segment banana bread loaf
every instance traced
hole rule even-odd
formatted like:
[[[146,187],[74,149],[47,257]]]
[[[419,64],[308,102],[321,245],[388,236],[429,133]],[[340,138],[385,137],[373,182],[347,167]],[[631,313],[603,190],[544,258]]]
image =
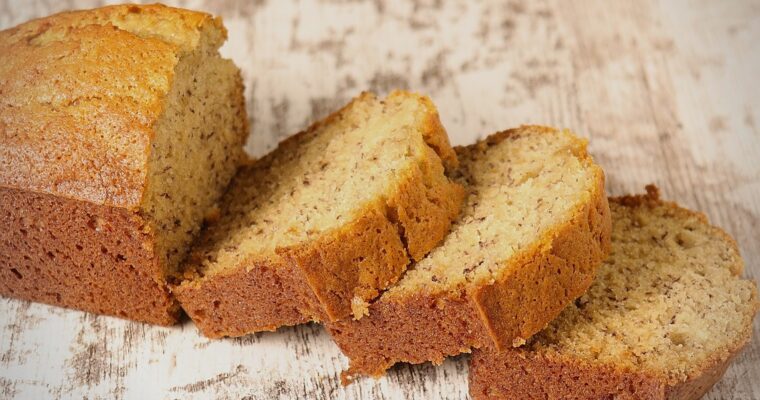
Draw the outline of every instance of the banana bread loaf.
[[[396,362],[442,362],[445,356],[467,352],[474,347],[490,346],[500,348],[518,345],[543,328],[571,301],[582,294],[592,282],[594,271],[606,255],[609,247],[610,221],[602,171],[587,154],[586,142],[567,132],[539,126],[526,126],[493,135],[474,145],[457,149],[461,165],[458,181],[463,183],[468,194],[462,213],[441,246],[410,268],[400,281],[369,306],[368,315],[358,321],[342,320],[327,325],[333,337],[350,360],[349,380],[353,374],[379,375]]]
[[[457,161],[434,106],[428,98],[397,90],[383,100],[365,92],[339,111],[280,144],[278,148],[237,175],[223,201],[219,221],[210,225],[189,260],[187,280],[173,290],[183,307],[204,334],[210,337],[233,336],[316,320],[332,320],[353,315],[359,319],[366,311],[366,303],[396,281],[412,260],[419,260],[445,236],[459,211],[464,193],[461,186],[450,181],[443,172],[456,166]]]
[[[474,353],[470,365],[470,391],[473,399],[698,399],[722,376],[731,360],[751,338],[753,317],[759,308],[755,283],[740,278],[743,263],[734,240],[721,230],[708,224],[705,216],[659,200],[656,188],[649,186],[647,195],[610,199],[613,223],[612,250],[589,291],[565,309],[557,319],[522,348],[498,352],[482,349]]]
[[[160,324],[173,324],[181,311],[165,285],[168,278],[175,275],[192,239],[197,236],[205,214],[219,198],[240,162],[247,131],[242,82],[237,67],[220,57],[217,50],[227,37],[220,19],[201,13],[155,5],[146,6],[124,5],[85,11],[68,12],[29,22],[0,33],[0,162],[0,284],[2,295]]]

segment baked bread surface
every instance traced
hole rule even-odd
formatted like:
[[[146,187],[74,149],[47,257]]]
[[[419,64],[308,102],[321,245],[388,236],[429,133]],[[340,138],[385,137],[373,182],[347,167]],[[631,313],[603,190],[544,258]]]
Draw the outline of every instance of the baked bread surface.
[[[583,293],[591,283],[595,269],[608,252],[610,224],[603,173],[586,152],[586,142],[568,132],[540,126],[526,126],[493,135],[471,146],[457,149],[461,165],[457,180],[464,185],[468,193],[462,213],[441,245],[409,269],[401,280],[370,305],[367,316],[357,321],[344,320],[326,324],[332,336],[350,360],[350,369],[345,378],[360,374],[378,375],[397,362],[442,362],[445,357],[480,347],[502,348],[520,344],[545,326],[571,301]]]
[[[202,30],[219,30],[204,40],[206,46],[218,46],[227,37],[220,20],[206,14],[159,6],[140,6],[132,5],[68,12],[28,22],[0,33],[0,50],[4,56],[0,69],[3,102],[1,106],[3,145],[0,149],[0,184],[5,187],[51,194],[56,196],[137,210],[144,198],[154,124],[163,111],[163,103],[171,88],[174,69],[180,57],[196,48],[201,40]]]
[[[524,348],[498,352],[479,350],[472,357],[470,371],[470,390],[473,398],[526,399],[597,399],[604,398],[637,399],[698,399],[721,377],[731,361],[751,337],[753,318],[759,306],[755,283],[739,278],[744,266],[735,241],[723,231],[709,224],[705,216],[659,200],[655,186],[649,186],[647,195],[616,198],[610,200],[613,221],[612,252],[598,272],[598,277],[587,293],[580,297],[543,331],[533,337]]]
[[[236,66],[219,56],[217,49],[227,37],[221,20],[207,14],[155,5],[125,5],[56,14],[0,32],[0,143],[0,194],[5,199],[0,205],[4,229],[0,236],[0,294],[162,324],[174,323],[179,315],[179,305],[172,299],[165,283],[177,270],[210,207],[217,201],[241,160],[247,131],[242,82]]]
[[[366,304],[398,279],[411,261],[420,259],[443,238],[460,209],[463,192],[461,186],[450,181],[444,173],[456,167],[457,161],[433,104],[427,97],[396,90],[383,100],[370,93],[362,94],[340,110],[280,144],[274,151],[238,173],[222,203],[219,220],[209,226],[188,262],[188,279],[173,290],[183,307],[206,336],[233,336],[316,320],[334,320],[351,316],[361,319],[366,311]]]

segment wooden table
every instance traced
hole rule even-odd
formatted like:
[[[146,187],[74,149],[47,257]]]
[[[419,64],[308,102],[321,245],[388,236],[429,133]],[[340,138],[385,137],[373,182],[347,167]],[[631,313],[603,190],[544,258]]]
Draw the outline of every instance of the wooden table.
[[[495,131],[531,122],[567,127],[590,139],[592,153],[606,169],[610,194],[640,192],[651,181],[660,186],[665,197],[702,211],[737,238],[747,263],[746,276],[760,277],[760,5],[757,1],[558,1],[463,2],[247,1],[180,1],[181,6],[207,10],[223,16],[231,34],[223,51],[243,69],[253,133],[247,147],[255,156],[265,153],[280,140],[342,104],[364,89],[385,92],[393,88],[410,88],[430,95],[439,107],[443,121],[455,144],[466,144]],[[364,379],[345,389],[337,378],[347,362],[321,326],[308,325],[236,339],[211,341],[201,337],[190,322],[174,328],[162,328],[2,298],[0,302],[0,398],[322,398],[462,399],[467,397],[467,355],[452,359],[441,365],[398,366],[381,380]],[[707,399],[760,399],[760,340],[756,340],[739,357]],[[28,19],[64,9],[96,6],[94,1],[0,1],[0,27],[7,28]],[[760,333],[760,321],[755,319],[755,334]]]

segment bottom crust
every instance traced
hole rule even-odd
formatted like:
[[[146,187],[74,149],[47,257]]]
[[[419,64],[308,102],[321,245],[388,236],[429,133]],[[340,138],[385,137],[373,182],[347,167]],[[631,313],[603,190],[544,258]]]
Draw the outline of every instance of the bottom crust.
[[[258,331],[274,331],[279,327],[309,322],[313,319],[319,319],[320,311],[319,302],[300,271],[291,264],[281,260],[252,265],[250,269],[240,268],[229,274],[218,275],[200,282],[186,283],[173,289],[174,294],[203,335],[210,338],[235,337]]]
[[[157,260],[153,253],[152,236],[146,230],[140,217],[126,210],[48,195],[0,187],[0,261],[0,295],[162,325],[171,325],[179,321],[180,309],[164,284],[160,283]]]
[[[577,360],[516,349],[498,353],[485,350],[476,351],[471,358],[469,370],[469,388],[471,397],[475,400],[483,399],[524,400],[538,399],[543,400],[583,400],[610,399],[631,400],[640,399],[663,400],[695,400],[700,398],[722,377],[731,361],[738,351],[726,359],[715,363],[697,376],[671,386],[663,378],[634,371],[618,369],[609,365],[583,363]]]
[[[485,350],[475,351],[470,362],[469,375],[469,387],[471,398],[476,399],[533,400],[566,399],[570,400],[614,398],[622,400],[645,399],[665,399],[665,388],[663,384],[648,376],[632,373],[621,373],[609,367],[590,366],[565,360],[557,360],[542,355],[530,353],[520,350],[507,350],[500,353]]]

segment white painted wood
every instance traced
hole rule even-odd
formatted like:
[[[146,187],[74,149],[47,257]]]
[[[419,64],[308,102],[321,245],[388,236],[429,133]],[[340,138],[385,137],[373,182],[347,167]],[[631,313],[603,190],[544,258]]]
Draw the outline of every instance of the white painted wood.
[[[658,183],[665,197],[700,210],[737,238],[747,263],[746,276],[760,278],[760,80],[760,3],[753,1],[548,1],[470,2],[416,1],[241,1],[181,0],[178,5],[222,14],[231,36],[223,51],[244,70],[253,133],[247,148],[257,156],[271,149],[276,142],[332,110],[362,90],[386,91],[395,87],[411,88],[430,95],[438,106],[445,126],[455,144],[466,144],[495,131],[525,123],[540,123],[567,127],[591,139],[591,150],[606,170],[610,194],[642,191],[645,183]],[[365,379],[343,389],[338,374],[348,363],[320,326],[309,325],[232,340],[210,341],[199,336],[190,322],[174,328],[161,328],[14,300],[0,299],[0,398],[241,398],[262,399],[311,398],[466,399],[466,355],[448,361],[442,366],[398,366],[381,380]],[[755,340],[706,399],[760,399],[760,340]],[[97,7],[97,1],[0,0],[0,29],[63,9]]]

